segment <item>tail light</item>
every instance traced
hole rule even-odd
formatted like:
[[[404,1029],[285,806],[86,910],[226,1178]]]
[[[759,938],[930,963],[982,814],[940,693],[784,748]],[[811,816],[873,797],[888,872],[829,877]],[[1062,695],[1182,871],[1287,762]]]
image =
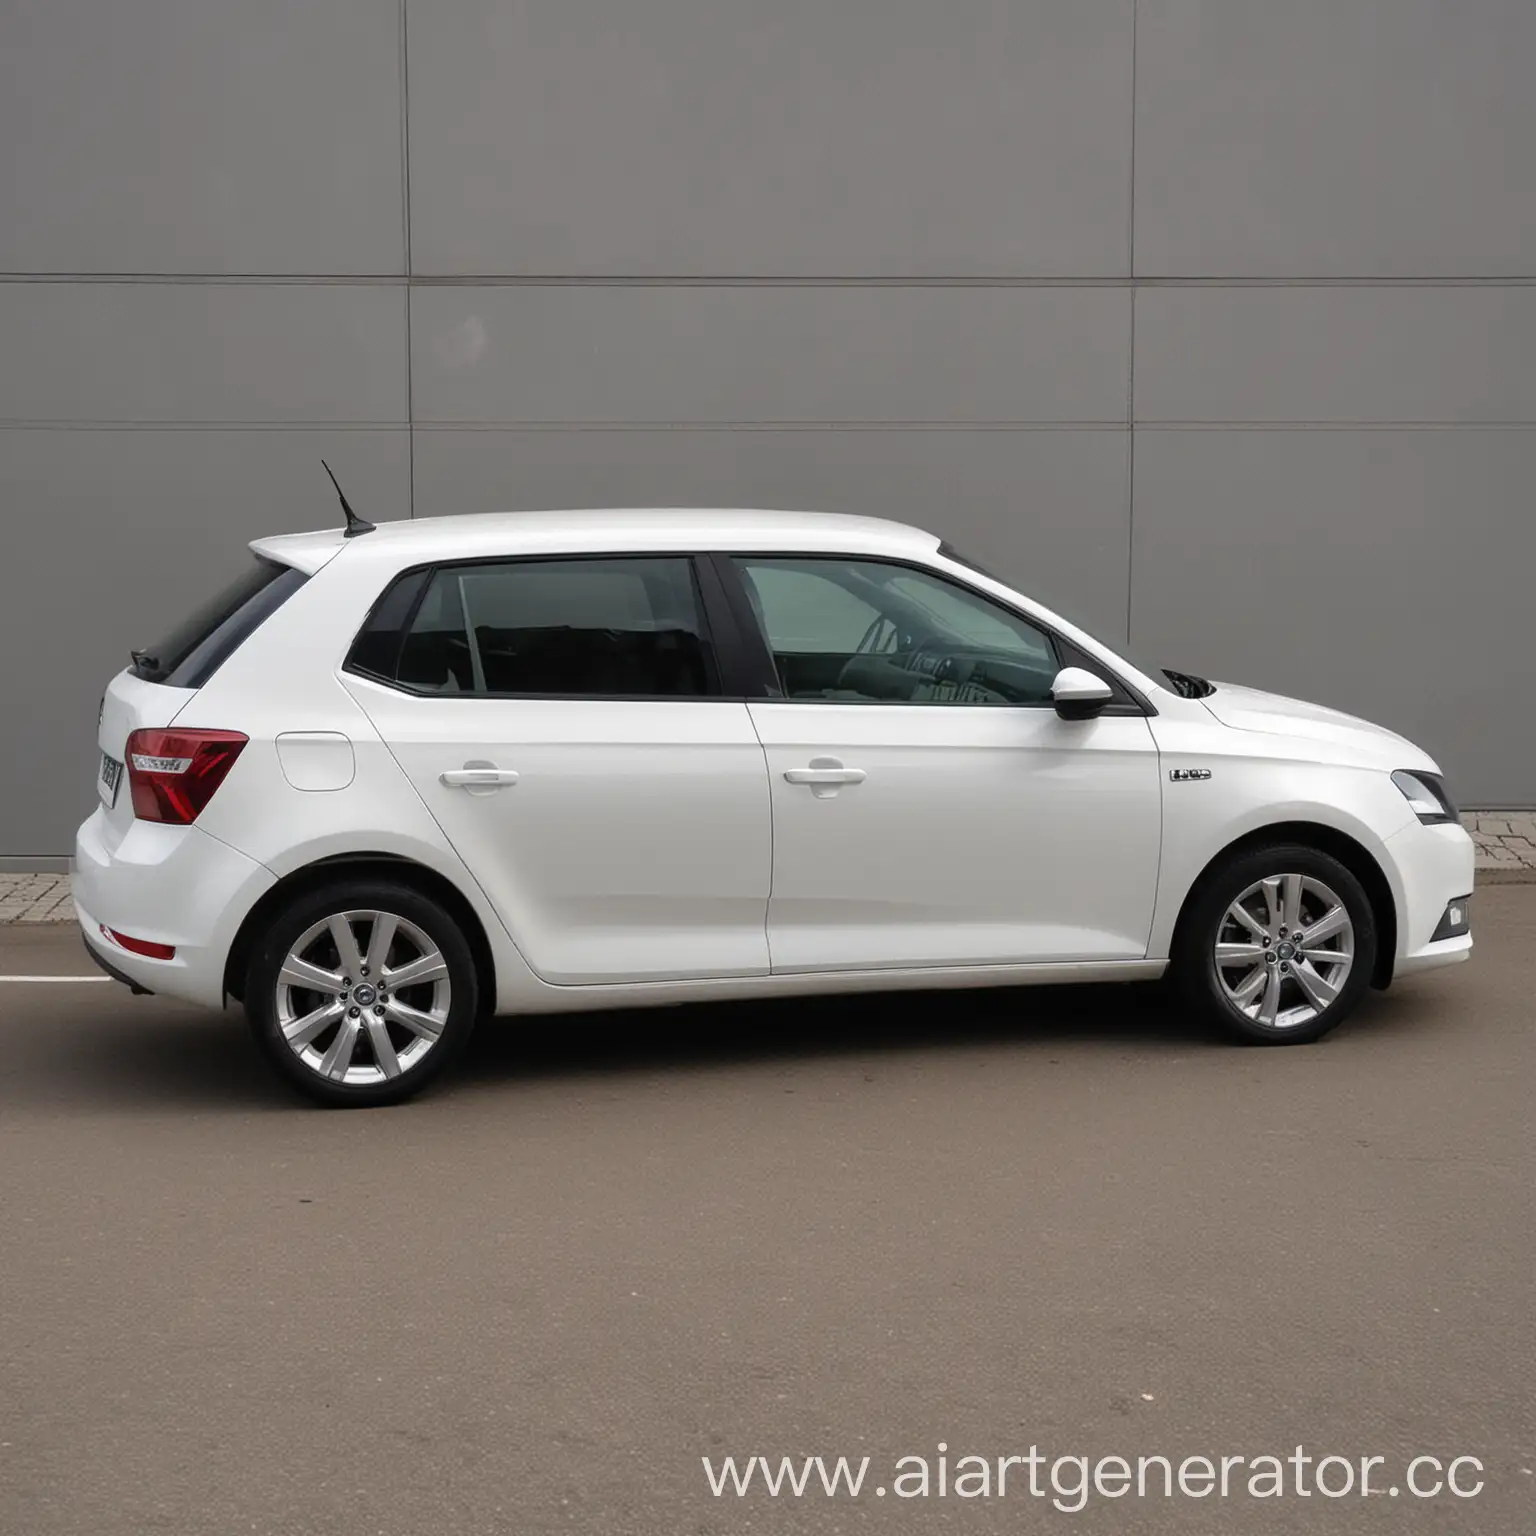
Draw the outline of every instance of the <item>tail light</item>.
[[[126,745],[126,762],[134,814],[142,820],[179,825],[190,825],[207,805],[249,740],[239,732],[193,729],[142,729],[131,732]]]

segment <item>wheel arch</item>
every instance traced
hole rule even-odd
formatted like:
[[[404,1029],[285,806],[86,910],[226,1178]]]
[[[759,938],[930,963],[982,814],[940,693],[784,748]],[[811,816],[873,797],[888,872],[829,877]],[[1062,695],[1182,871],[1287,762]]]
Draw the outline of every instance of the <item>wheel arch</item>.
[[[457,921],[471,950],[483,1012],[494,1010],[496,1002],[496,965],[489,938],[475,909],[448,877],[409,857],[381,852],[362,852],[329,855],[287,873],[255,903],[240,925],[225,962],[223,992],[242,1003],[246,971],[254,939],[285,905],[302,895],[339,878],[381,878],[408,884],[425,896],[437,901]]]
[[[1261,826],[1228,843],[1208,860],[1186,893],[1175,922],[1173,943],[1177,947],[1192,907],[1221,866],[1228,860],[1263,846],[1279,843],[1293,843],[1316,849],[1337,859],[1357,878],[1370,902],[1377,929],[1377,951],[1370,985],[1378,990],[1387,987],[1392,979],[1397,945],[1398,913],[1391,885],[1380,863],[1365,846],[1349,834],[1326,824],[1308,821],[1289,821]]]

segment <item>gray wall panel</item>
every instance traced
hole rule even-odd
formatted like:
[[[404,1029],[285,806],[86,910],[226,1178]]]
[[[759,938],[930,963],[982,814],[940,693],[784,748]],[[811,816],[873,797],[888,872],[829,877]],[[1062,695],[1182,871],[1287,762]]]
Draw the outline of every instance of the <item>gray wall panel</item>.
[[[381,285],[181,283],[0,283],[0,420],[42,422],[354,422],[403,425],[407,418],[406,303],[404,291]]]
[[[1124,639],[1127,592],[1128,433],[1111,430],[962,431],[958,430],[542,431],[417,429],[414,453],[417,515],[502,509],[594,505],[763,506],[859,513],[911,522],[955,543],[1042,600],[1060,604],[1108,639]]]
[[[1120,288],[690,287],[464,287],[418,288],[412,296],[414,414],[419,422],[1126,421],[1130,338],[1130,293]]]
[[[1136,408],[1138,421],[1516,422],[1536,422],[1536,287],[1388,287],[1150,288],[1136,296]]]
[[[1468,799],[1536,805],[1521,618],[1536,526],[1536,205],[1528,162],[1536,131],[1536,3],[1526,0],[699,0],[17,0],[0,7],[0,384],[0,645],[39,662],[12,673],[5,705],[39,762],[81,762],[79,782],[0,756],[0,855],[63,853],[89,791],[90,717],[124,646],[199,596],[241,539],[336,520],[322,453],[369,515],[409,514],[413,419],[417,513],[556,504],[739,503],[870,511],[924,524],[1116,640],[1130,601],[1137,639],[1188,665],[1324,698],[1424,737]],[[414,252],[407,263],[403,135],[409,128]],[[1278,599],[1287,640],[1268,640]],[[1126,431],[1132,373],[1138,431]]]
[[[1527,0],[1139,0],[1136,80],[1136,267],[1140,274],[1335,276],[1529,275],[1536,272],[1536,197],[1531,196],[1531,146],[1536,140],[1536,93],[1530,86],[1536,51],[1536,7]]]
[[[1514,617],[1529,608],[1529,572],[1536,563],[1536,519],[1530,515],[1530,488],[1536,481],[1536,430],[1159,431],[1142,429],[1136,442],[1132,641],[1168,664],[1333,705],[1397,729],[1437,755],[1464,804],[1525,804],[1535,799],[1536,713],[1531,710],[1531,649]]]
[[[127,651],[167,629],[239,569],[245,541],[265,534],[340,525],[340,511],[318,460],[327,455],[358,509],[374,517],[403,517],[408,511],[408,435],[406,431],[0,430],[0,501],[7,527],[25,531],[26,558],[0,561],[0,652],[37,663],[6,668],[6,751],[0,753],[0,852],[57,856],[72,849],[75,827],[91,809],[97,700],[109,679],[126,664]]]
[[[399,0],[157,0],[7,0],[0,22],[0,272],[378,273],[403,271]]]
[[[415,270],[422,272],[731,275],[1110,275],[1128,270],[1132,0],[881,0],[645,0],[412,0],[409,7],[411,190]]]

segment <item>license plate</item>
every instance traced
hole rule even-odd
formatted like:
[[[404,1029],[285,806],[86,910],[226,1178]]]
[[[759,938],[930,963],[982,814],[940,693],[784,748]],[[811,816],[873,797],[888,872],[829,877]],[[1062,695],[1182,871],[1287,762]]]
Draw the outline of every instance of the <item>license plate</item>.
[[[101,799],[108,809],[114,808],[123,770],[123,763],[103,752],[98,779],[98,791]]]

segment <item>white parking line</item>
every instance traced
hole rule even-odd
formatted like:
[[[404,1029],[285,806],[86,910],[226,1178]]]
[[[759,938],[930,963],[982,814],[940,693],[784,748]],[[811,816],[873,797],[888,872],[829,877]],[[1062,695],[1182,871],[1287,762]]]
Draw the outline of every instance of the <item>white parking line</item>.
[[[113,979],[107,976],[65,975],[0,975],[0,983],[8,982],[25,983],[104,983]]]

